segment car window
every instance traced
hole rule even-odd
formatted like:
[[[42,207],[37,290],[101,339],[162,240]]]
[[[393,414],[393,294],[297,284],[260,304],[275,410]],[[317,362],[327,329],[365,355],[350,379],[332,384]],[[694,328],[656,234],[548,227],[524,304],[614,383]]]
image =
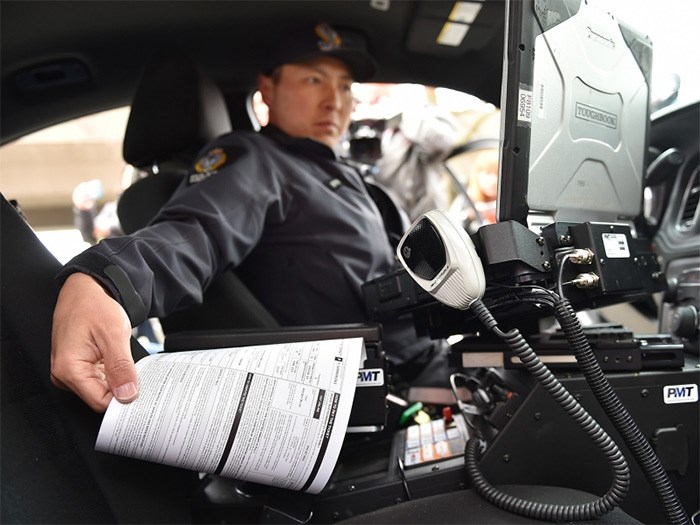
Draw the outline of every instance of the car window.
[[[684,0],[667,0],[663,2],[656,0],[611,0],[608,4],[610,9],[614,9],[619,18],[649,36],[653,45],[652,90],[651,88],[652,109],[660,109],[690,103],[700,99],[700,70],[694,57],[696,52],[700,47],[700,34],[697,30],[697,24],[700,19],[700,2]]]
[[[95,198],[97,207],[101,210],[108,203],[115,201],[130,174],[122,157],[122,143],[130,108],[123,107],[83,117],[46,128],[3,146],[0,150],[1,189],[6,198],[17,200],[30,224],[56,257],[63,262],[88,246],[75,226],[72,199],[74,191],[82,184],[85,190]]]
[[[500,112],[495,106],[466,93],[451,89],[413,84],[389,84],[368,83],[355,86],[356,107],[346,149],[349,156],[360,162],[373,164],[373,176],[390,191],[412,221],[424,212],[437,208],[447,210],[467,226],[471,223],[474,227],[495,220],[492,213],[486,214],[486,209],[495,209],[495,196],[478,190],[476,173],[489,171],[495,189],[498,176],[498,141],[500,134]],[[481,145],[475,149],[467,145],[476,143]],[[473,208],[483,206],[483,214]]]
[[[94,199],[96,210],[103,210],[98,220],[115,222],[114,204],[120,193],[133,179],[134,174],[122,159],[122,142],[130,107],[123,107],[62,123],[26,136],[0,148],[0,168],[2,172],[2,191],[7,197],[18,201],[35,231],[61,262],[65,262],[93,242],[80,233],[75,208],[76,200]],[[382,155],[382,138],[384,151],[391,150],[396,160],[401,154],[401,141],[407,138],[419,147],[433,149],[431,163],[424,173],[411,169],[396,180],[383,179],[385,186],[399,196],[408,193],[400,186],[417,174],[424,178],[408,182],[420,192],[424,186],[430,195],[414,197],[423,200],[420,209],[408,201],[400,203],[413,217],[427,206],[451,209],[463,219],[474,214],[466,209],[461,195],[470,184],[470,175],[479,152],[462,153],[450,159],[447,172],[440,162],[452,149],[468,142],[485,138],[499,139],[500,113],[497,108],[470,95],[450,89],[412,84],[355,83],[353,90],[357,103],[350,132],[343,144],[344,154],[361,162],[375,164]],[[258,92],[250,100],[259,125],[267,125],[267,108]],[[358,154],[361,148],[373,147],[369,157]],[[453,119],[452,128],[445,128],[445,118]],[[102,230],[111,229],[108,223]]]

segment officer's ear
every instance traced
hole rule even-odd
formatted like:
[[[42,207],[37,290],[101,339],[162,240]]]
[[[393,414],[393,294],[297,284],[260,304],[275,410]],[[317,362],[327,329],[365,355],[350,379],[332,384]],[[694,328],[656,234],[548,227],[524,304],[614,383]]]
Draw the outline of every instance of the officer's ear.
[[[257,77],[257,88],[260,92],[264,103],[270,106],[272,101],[273,95],[273,89],[275,82],[272,76],[265,75],[260,73]]]

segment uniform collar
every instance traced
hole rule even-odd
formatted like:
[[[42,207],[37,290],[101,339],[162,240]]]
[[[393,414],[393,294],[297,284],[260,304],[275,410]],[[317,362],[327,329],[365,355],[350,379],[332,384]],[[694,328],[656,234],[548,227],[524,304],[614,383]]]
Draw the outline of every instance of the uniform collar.
[[[270,124],[261,129],[260,133],[272,139],[286,147],[302,152],[306,154],[310,154],[331,160],[337,160],[337,156],[333,149],[313,139],[292,137],[274,125]]]

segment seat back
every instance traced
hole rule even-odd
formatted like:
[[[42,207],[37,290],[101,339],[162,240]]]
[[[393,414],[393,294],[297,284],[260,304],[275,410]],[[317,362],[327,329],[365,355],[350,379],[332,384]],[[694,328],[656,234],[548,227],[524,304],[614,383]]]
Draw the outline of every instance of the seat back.
[[[0,479],[0,523],[176,523],[191,522],[189,499],[196,474],[158,464],[138,461],[125,461],[117,456],[94,452],[94,444],[102,417],[87,407],[76,395],[57,388],[50,382],[50,357],[52,316],[58,293],[55,277],[62,266],[45,247],[13,206],[0,194],[0,314],[0,400],[1,460]],[[147,354],[131,340],[135,359]]]
[[[118,201],[118,214],[124,233],[131,233],[147,225],[186,177],[197,153],[211,140],[232,130],[224,98],[218,87],[194,61],[186,55],[170,51],[157,54],[144,67],[134,97],[124,139],[123,154],[126,162],[151,173],[126,189]],[[232,270],[225,270],[205,291],[202,304],[181,310],[159,320],[166,334],[179,331],[205,329],[262,328],[279,326],[274,318],[257,300]]]
[[[118,213],[121,225],[126,233],[130,233],[146,225],[169,198],[187,174],[196,154],[207,143],[218,136],[231,131],[231,124],[223,96],[218,87],[188,55],[172,50],[157,52],[143,68],[133,98],[123,144],[123,158],[129,164],[148,173],[147,177],[137,181],[125,190],[118,202]]]

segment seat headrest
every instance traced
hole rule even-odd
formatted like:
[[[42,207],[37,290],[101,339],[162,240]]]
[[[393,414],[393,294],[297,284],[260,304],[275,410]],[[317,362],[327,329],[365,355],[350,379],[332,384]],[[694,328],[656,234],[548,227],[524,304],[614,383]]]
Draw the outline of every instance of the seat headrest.
[[[142,71],[133,99],[123,145],[123,157],[127,163],[140,168],[148,168],[153,165],[175,160],[189,163],[200,149],[209,141],[232,130],[225,101],[219,88],[189,56],[176,51],[163,51],[152,57]]]

